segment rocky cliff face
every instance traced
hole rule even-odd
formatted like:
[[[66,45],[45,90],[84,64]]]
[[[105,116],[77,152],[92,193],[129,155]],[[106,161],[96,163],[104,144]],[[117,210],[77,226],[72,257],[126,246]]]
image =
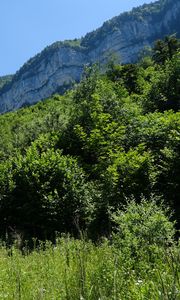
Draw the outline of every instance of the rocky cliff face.
[[[61,89],[64,85],[68,86],[72,81],[79,81],[85,64],[90,63],[98,62],[102,63],[107,61],[109,55],[115,53],[121,62],[126,63],[136,61],[139,53],[145,46],[151,46],[154,40],[175,32],[179,35],[180,31],[180,0],[161,0],[152,4],[143,6],[133,10],[129,13],[125,13],[104,23],[102,27],[93,32],[88,34],[80,40],[78,45],[74,45],[74,42],[64,43],[60,42],[56,43],[49,47],[29,61],[15,74],[11,81],[4,86],[0,91],[0,112],[3,113],[7,111],[18,109],[24,105],[35,103],[50,96],[57,91]]]
[[[20,70],[20,73],[13,80],[9,85],[4,87],[0,92],[0,111],[4,112],[8,110],[13,110],[22,107],[22,106],[35,103],[40,100],[48,97],[55,93],[59,88],[65,84],[68,85],[72,80],[76,81],[80,81],[80,75],[82,72],[83,66],[87,61],[86,56],[80,50],[76,50],[70,47],[65,47],[61,46],[49,55],[35,59],[32,66],[24,68],[26,70]]]

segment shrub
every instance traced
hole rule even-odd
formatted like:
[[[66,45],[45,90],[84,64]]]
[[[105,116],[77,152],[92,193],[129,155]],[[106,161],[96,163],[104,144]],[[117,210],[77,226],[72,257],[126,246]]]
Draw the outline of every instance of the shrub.
[[[115,246],[120,248],[121,251],[126,251],[131,257],[133,256],[136,258],[140,257],[142,260],[143,253],[148,252],[146,251],[153,253],[153,249],[155,251],[165,247],[172,243],[174,234],[175,234],[174,223],[169,220],[168,215],[168,210],[164,208],[162,204],[158,205],[156,199],[151,199],[148,201],[143,198],[140,203],[136,203],[134,199],[128,202],[127,206],[124,210],[120,210],[113,214],[112,218],[116,225],[116,233],[113,234],[113,241]]]
[[[76,159],[69,156],[63,156],[59,150],[50,149],[43,151],[40,146],[35,143],[26,151],[26,156],[19,156],[12,164],[11,169],[13,185],[7,196],[2,203],[0,212],[3,219],[7,220],[8,227],[15,230],[19,229],[29,233],[34,236],[47,237],[56,231],[77,233],[77,226],[85,229],[93,210],[92,200],[93,196],[93,188],[90,182],[86,183],[85,175],[81,167],[79,167]],[[4,187],[4,183],[0,182],[0,186]]]

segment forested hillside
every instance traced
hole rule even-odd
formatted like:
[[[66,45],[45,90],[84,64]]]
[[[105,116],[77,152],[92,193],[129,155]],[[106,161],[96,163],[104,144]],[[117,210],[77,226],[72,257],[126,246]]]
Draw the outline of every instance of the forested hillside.
[[[20,232],[24,237],[53,238],[55,232],[64,233],[68,232],[76,236],[80,231],[86,231],[89,237],[96,239],[103,235],[110,236],[113,224],[111,214],[121,208],[133,197],[137,203],[143,198],[161,200],[174,211],[178,229],[180,225],[179,185],[180,171],[180,61],[179,42],[174,35],[162,41],[157,41],[154,47],[152,57],[144,57],[141,62],[137,64],[117,65],[110,61],[105,74],[100,74],[97,65],[85,70],[81,83],[63,96],[56,95],[48,100],[12,113],[8,113],[0,116],[0,219],[1,237],[10,236],[15,232]]]

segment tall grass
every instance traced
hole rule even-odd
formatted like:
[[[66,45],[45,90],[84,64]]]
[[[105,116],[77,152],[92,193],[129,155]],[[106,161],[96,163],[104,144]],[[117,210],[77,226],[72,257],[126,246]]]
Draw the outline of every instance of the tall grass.
[[[0,248],[0,299],[20,299],[25,300],[38,299],[87,300],[115,300],[126,299],[133,300],[180,299],[180,246],[175,244],[170,247],[152,247],[152,253],[147,252],[142,249],[141,256],[137,257],[129,256],[128,250],[115,247],[105,240],[99,245],[94,245],[91,241],[77,240],[68,237],[64,237],[57,240],[56,245],[52,245],[50,242],[42,243],[31,252],[25,247],[23,253],[14,246],[9,251],[3,244]]]

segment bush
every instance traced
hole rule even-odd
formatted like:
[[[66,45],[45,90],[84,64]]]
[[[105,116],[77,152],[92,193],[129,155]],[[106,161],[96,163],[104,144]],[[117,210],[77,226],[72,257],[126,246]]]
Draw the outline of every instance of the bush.
[[[8,197],[2,197],[0,211],[1,219],[6,221],[8,228],[13,228],[13,230],[22,230],[26,233],[43,238],[46,238],[56,231],[77,233],[78,225],[82,230],[88,225],[93,208],[92,200],[93,196],[93,188],[90,182],[86,183],[85,175],[81,167],[79,167],[76,159],[69,156],[63,156],[59,150],[50,149],[43,151],[38,143],[33,143],[31,147],[26,152],[25,156],[19,156],[5,172],[11,174],[11,179],[13,183],[11,189],[9,188]],[[0,187],[4,190],[5,180],[0,180]]]
[[[158,205],[156,200],[152,199],[148,201],[143,198],[140,203],[137,204],[134,199],[128,202],[125,210],[120,210],[113,214],[112,218],[116,225],[116,233],[113,234],[113,242],[116,247],[120,247],[121,251],[127,251],[131,257],[134,256],[135,258],[140,257],[142,258],[142,253],[147,252],[149,249],[152,254],[152,248],[155,251],[165,247],[172,243],[174,234],[175,234],[174,223],[169,220],[168,215],[168,210],[164,208],[162,204]]]

